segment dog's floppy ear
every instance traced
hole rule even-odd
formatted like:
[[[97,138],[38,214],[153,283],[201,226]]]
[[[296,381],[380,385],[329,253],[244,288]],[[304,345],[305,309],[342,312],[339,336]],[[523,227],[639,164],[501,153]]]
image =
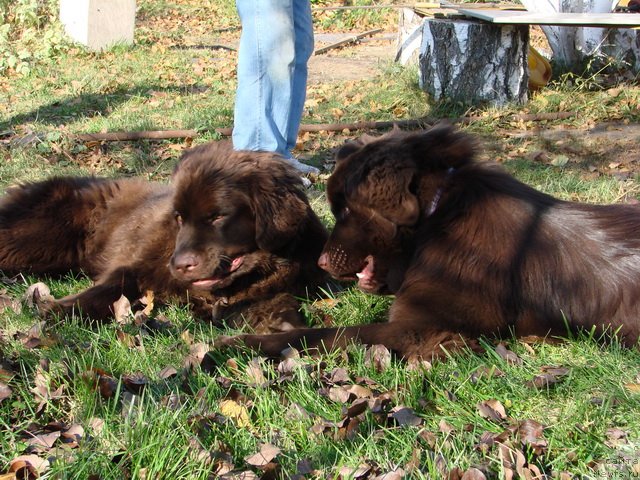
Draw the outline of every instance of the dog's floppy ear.
[[[279,176],[277,172],[264,172],[270,178],[265,178],[253,185],[251,194],[253,209],[256,219],[256,242],[259,248],[271,252],[275,252],[285,247],[289,243],[293,242],[303,227],[309,215],[310,206],[304,199],[304,195],[299,188],[297,178],[288,175],[285,177]]]
[[[411,133],[405,139],[406,145],[413,149],[413,155],[417,163],[424,167],[447,168],[458,168],[473,161],[477,145],[473,137],[458,130],[449,124],[443,123],[423,132]]]

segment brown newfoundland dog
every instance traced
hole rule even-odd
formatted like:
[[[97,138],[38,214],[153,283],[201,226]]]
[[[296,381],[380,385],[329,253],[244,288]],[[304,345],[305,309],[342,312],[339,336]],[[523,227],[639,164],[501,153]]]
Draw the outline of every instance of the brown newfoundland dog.
[[[110,317],[113,303],[123,294],[132,301],[150,289],[158,300],[176,300],[191,304],[199,315],[237,325],[248,323],[258,331],[267,332],[302,325],[297,297],[312,294],[326,275],[316,263],[327,237],[325,229],[310,207],[296,172],[276,156],[265,153],[235,152],[228,145],[211,143],[192,149],[184,155],[169,185],[148,182],[140,179],[105,179],[85,177],[61,177],[11,188],[0,201],[0,269],[5,273],[59,274],[70,271],[83,271],[96,282],[92,287],[44,306],[46,310],[68,314],[76,310],[93,319],[100,320]]]
[[[318,263],[338,279],[356,279],[360,288],[366,292],[396,294],[386,323],[343,328],[301,329],[273,335],[247,335],[225,340],[224,344],[241,342],[275,356],[286,346],[331,348],[355,340],[368,344],[383,344],[404,357],[430,357],[464,343],[473,345],[479,335],[566,335],[569,330],[584,330],[617,335],[625,345],[636,345],[640,331],[640,207],[629,205],[590,205],[561,201],[525,185],[496,166],[474,160],[475,145],[470,137],[445,126],[413,133],[393,132],[379,138],[368,138],[344,146],[337,155],[337,165],[327,184],[328,199],[337,221]]]

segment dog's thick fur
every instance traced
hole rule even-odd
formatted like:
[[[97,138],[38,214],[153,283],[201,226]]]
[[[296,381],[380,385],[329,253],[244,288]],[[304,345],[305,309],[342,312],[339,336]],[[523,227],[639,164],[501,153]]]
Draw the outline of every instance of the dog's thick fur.
[[[191,304],[199,315],[237,325],[247,322],[258,331],[268,332],[302,324],[295,296],[311,295],[326,275],[315,263],[326,239],[326,231],[312,210],[302,190],[299,175],[277,156],[265,153],[235,152],[227,145],[212,143],[192,149],[183,156],[169,185],[134,179],[105,179],[86,177],[60,177],[11,188],[0,201],[0,270],[6,273],[59,274],[70,271],[84,271],[95,281],[95,285],[75,295],[60,299],[45,309],[69,314],[74,309],[93,319],[102,320],[110,317],[113,303],[123,294],[132,301],[151,289],[159,300],[176,300]]]
[[[383,344],[403,356],[431,357],[463,343],[473,345],[479,335],[566,335],[569,328],[617,335],[625,345],[636,345],[640,332],[640,207],[632,205],[593,205],[561,201],[525,185],[496,166],[474,160],[474,140],[450,127],[443,126],[423,132],[407,133],[396,131],[374,140],[370,138],[344,146],[338,154],[337,165],[327,184],[327,195],[337,221],[318,263],[336,278],[357,280],[360,287],[367,292],[396,294],[386,323],[343,328],[304,329],[271,335],[250,335],[235,339],[274,356],[287,345],[332,348],[354,339],[367,344]]]

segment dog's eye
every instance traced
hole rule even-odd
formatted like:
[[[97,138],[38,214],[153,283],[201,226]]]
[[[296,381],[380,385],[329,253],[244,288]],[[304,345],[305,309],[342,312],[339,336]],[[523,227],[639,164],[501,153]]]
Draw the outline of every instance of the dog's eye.
[[[183,222],[182,216],[177,212],[175,212],[174,215],[175,220],[178,226],[182,226]]]
[[[347,207],[345,207],[341,210],[340,214],[340,218],[343,219],[345,218],[351,213],[349,208]]]
[[[226,215],[213,215],[210,220],[211,224],[214,225],[219,225],[226,217]]]

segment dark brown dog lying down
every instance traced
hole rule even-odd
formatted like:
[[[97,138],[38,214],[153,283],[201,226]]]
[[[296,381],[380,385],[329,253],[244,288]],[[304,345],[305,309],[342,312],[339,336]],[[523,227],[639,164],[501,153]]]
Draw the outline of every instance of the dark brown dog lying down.
[[[629,205],[588,205],[557,200],[518,181],[497,166],[475,161],[473,139],[448,127],[438,127],[425,132],[405,133],[395,131],[379,138],[369,138],[345,145],[338,153],[336,169],[327,182],[327,195],[337,221],[318,263],[338,279],[357,279],[359,287],[367,292],[396,294],[387,323],[341,328],[301,329],[273,335],[245,335],[226,340],[226,344],[244,343],[274,356],[287,346],[332,348],[353,340],[368,344],[383,344],[404,357],[431,357],[466,342],[472,345],[479,335],[567,335],[567,329],[614,333],[627,345],[636,345],[640,331],[640,207]]]
[[[264,153],[233,152],[228,145],[208,144],[187,151],[179,165],[169,186],[137,179],[110,179],[63,177],[11,188],[0,201],[0,270],[6,273],[29,272],[39,274],[58,274],[70,271],[84,271],[96,282],[91,288],[57,301],[48,309],[68,314],[75,309],[98,321],[110,316],[113,303],[123,294],[132,301],[149,289],[161,300],[176,300],[191,304],[199,315],[216,320],[224,319],[233,325],[248,323],[258,331],[268,332],[302,324],[297,297],[312,294],[326,276],[316,262],[327,236],[324,228],[310,207],[296,172],[276,156]]]

